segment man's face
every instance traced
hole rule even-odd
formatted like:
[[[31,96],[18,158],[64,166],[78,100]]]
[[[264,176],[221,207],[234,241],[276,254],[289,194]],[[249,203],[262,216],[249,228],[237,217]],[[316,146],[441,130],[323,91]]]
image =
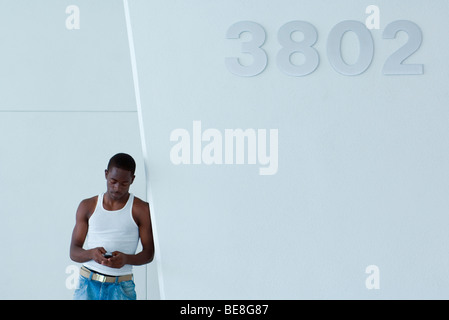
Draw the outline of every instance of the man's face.
[[[114,167],[109,170],[105,170],[105,175],[107,182],[107,192],[110,197],[114,200],[118,200],[127,195],[129,191],[130,186],[133,182],[135,176],[129,171]]]

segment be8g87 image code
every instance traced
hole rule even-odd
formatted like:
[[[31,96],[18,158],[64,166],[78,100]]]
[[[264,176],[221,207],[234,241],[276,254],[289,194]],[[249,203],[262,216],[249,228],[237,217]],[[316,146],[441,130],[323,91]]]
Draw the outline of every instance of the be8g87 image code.
[[[268,309],[268,305],[253,305],[251,304],[247,305],[237,304],[233,304],[231,305],[225,305],[224,308],[224,314],[229,315],[264,315],[266,314]]]

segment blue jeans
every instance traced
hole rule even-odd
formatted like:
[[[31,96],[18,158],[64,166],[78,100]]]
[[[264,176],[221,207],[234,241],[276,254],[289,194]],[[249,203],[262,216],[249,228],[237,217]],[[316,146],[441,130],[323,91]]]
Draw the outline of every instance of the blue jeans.
[[[95,281],[80,275],[79,280],[79,284],[75,290],[73,299],[76,300],[136,300],[135,284],[133,280],[112,283]]]

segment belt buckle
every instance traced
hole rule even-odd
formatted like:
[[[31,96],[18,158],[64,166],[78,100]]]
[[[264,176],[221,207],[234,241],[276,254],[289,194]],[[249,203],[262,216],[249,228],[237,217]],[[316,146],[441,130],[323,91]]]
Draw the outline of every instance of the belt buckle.
[[[97,274],[96,277],[97,279],[96,280],[103,283],[107,281],[107,276],[99,274]]]

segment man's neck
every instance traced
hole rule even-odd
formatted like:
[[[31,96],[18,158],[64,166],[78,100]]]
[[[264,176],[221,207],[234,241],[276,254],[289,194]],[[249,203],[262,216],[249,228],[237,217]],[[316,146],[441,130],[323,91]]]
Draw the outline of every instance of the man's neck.
[[[123,208],[128,200],[130,195],[130,193],[125,194],[124,196],[118,199],[115,199],[112,197],[106,192],[104,195],[103,200],[103,205],[104,209],[112,211],[119,210]]]

